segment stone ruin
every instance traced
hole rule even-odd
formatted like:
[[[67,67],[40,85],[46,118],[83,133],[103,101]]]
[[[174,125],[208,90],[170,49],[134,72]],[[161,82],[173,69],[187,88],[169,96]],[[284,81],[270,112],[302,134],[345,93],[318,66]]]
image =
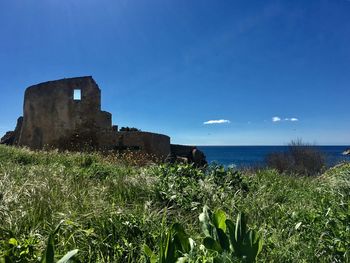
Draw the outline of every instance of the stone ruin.
[[[170,137],[160,134],[145,132],[135,129],[124,129],[118,132],[118,126],[113,126],[111,113],[101,110],[101,90],[91,76],[70,78],[46,82],[28,87],[25,92],[24,101],[23,117],[18,118],[15,130],[7,132],[1,139],[0,143],[17,146],[25,146],[31,149],[53,149],[79,151],[91,150],[104,151],[138,150],[170,161],[175,161],[179,159],[185,159],[198,165],[206,164],[205,155],[194,146],[174,145],[170,144]]]

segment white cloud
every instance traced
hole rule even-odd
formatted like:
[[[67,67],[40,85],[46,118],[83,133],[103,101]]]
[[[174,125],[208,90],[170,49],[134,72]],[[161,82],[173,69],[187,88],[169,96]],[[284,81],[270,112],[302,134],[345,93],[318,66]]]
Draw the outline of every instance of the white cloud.
[[[209,124],[219,124],[230,123],[230,121],[228,120],[222,119],[218,119],[220,120],[210,120],[202,123],[206,125]]]
[[[280,122],[281,120],[281,118],[277,116],[273,117],[272,118],[272,122]]]
[[[299,119],[297,118],[292,117],[294,118],[286,118],[283,120],[288,121],[295,122],[299,121]]]

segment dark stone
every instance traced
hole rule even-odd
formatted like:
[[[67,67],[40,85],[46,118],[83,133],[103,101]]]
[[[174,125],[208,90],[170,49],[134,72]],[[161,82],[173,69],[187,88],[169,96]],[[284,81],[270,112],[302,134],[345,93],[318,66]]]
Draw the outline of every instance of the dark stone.
[[[23,117],[19,117],[17,120],[17,122],[16,127],[14,131],[9,131],[1,138],[0,143],[0,144],[11,145],[15,145],[17,144],[19,139],[22,126],[23,121]]]
[[[0,143],[0,144],[9,145],[13,145],[14,139],[15,139],[15,135],[14,131],[9,131],[1,138]]]
[[[176,144],[172,144],[171,143],[170,148],[171,153],[177,156],[180,156],[188,158],[192,158],[192,150],[196,148],[194,146],[180,145]]]
[[[196,166],[200,166],[199,167],[203,166],[207,164],[206,158],[203,152],[199,150],[194,146],[179,145],[171,144],[171,156],[173,156],[172,161],[177,160],[182,157],[182,160],[187,160],[187,162],[192,163]],[[173,157],[176,156],[176,158]]]
[[[198,166],[203,166],[207,164],[206,157],[203,152],[199,150],[196,148],[192,150],[192,162]]]
[[[13,144],[16,145],[17,145],[20,137],[23,123],[23,118],[22,116],[18,118],[17,121],[16,127],[14,133],[16,134],[14,134],[15,136]]]

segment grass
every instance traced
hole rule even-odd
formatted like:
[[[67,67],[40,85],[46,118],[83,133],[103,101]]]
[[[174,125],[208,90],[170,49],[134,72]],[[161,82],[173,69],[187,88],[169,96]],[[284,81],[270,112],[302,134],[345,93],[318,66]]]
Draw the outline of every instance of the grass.
[[[206,169],[200,169],[187,165],[165,165],[157,164],[140,166],[124,157],[105,157],[95,154],[44,152],[33,152],[29,150],[0,146],[0,258],[6,258],[12,262],[38,262],[45,250],[48,238],[57,225],[61,222],[60,229],[55,236],[55,255],[57,259],[74,249],[79,250],[75,258],[75,262],[148,262],[143,249],[145,244],[154,251],[159,250],[159,241],[173,224],[179,222],[195,244],[191,253],[187,258],[187,262],[213,262],[215,254],[201,245],[205,237],[202,231],[198,217],[206,204],[213,210],[222,209],[230,219],[235,219],[240,212],[247,214],[249,227],[259,233],[263,240],[263,248],[257,259],[258,262],[350,262],[350,164],[342,164],[328,170],[319,177],[293,176],[278,173],[276,170],[265,169],[253,172],[238,172],[218,166],[212,166]]]

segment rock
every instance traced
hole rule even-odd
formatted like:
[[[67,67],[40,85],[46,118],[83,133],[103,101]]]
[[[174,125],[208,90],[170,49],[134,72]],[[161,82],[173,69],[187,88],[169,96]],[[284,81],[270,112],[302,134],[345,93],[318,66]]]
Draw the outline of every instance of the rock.
[[[199,150],[196,148],[195,147],[192,151],[192,161],[195,165],[199,166],[203,166],[207,164],[206,157],[203,152]]]
[[[22,116],[18,118],[17,121],[16,127],[14,133],[14,140],[13,144],[15,145],[19,145],[18,144],[20,138],[21,132],[23,122],[23,118]]]
[[[17,122],[16,127],[14,131],[10,131],[6,132],[6,134],[1,138],[0,143],[0,144],[11,145],[17,145],[19,139],[22,126],[23,121],[23,117],[19,117],[17,120]]]
[[[182,159],[186,159],[188,163],[192,163],[196,166],[201,167],[207,164],[206,158],[203,152],[198,149],[194,146],[180,145],[171,144],[171,162],[179,161],[177,160]]]
[[[184,163],[185,164],[189,163],[189,162],[188,158],[184,157],[176,157],[176,162],[179,163]]]
[[[0,143],[1,144],[10,145],[14,145],[13,144],[15,138],[15,134],[14,131],[9,131],[1,138]]]
[[[350,155],[350,149],[348,149],[346,150],[341,154],[346,155]]]

